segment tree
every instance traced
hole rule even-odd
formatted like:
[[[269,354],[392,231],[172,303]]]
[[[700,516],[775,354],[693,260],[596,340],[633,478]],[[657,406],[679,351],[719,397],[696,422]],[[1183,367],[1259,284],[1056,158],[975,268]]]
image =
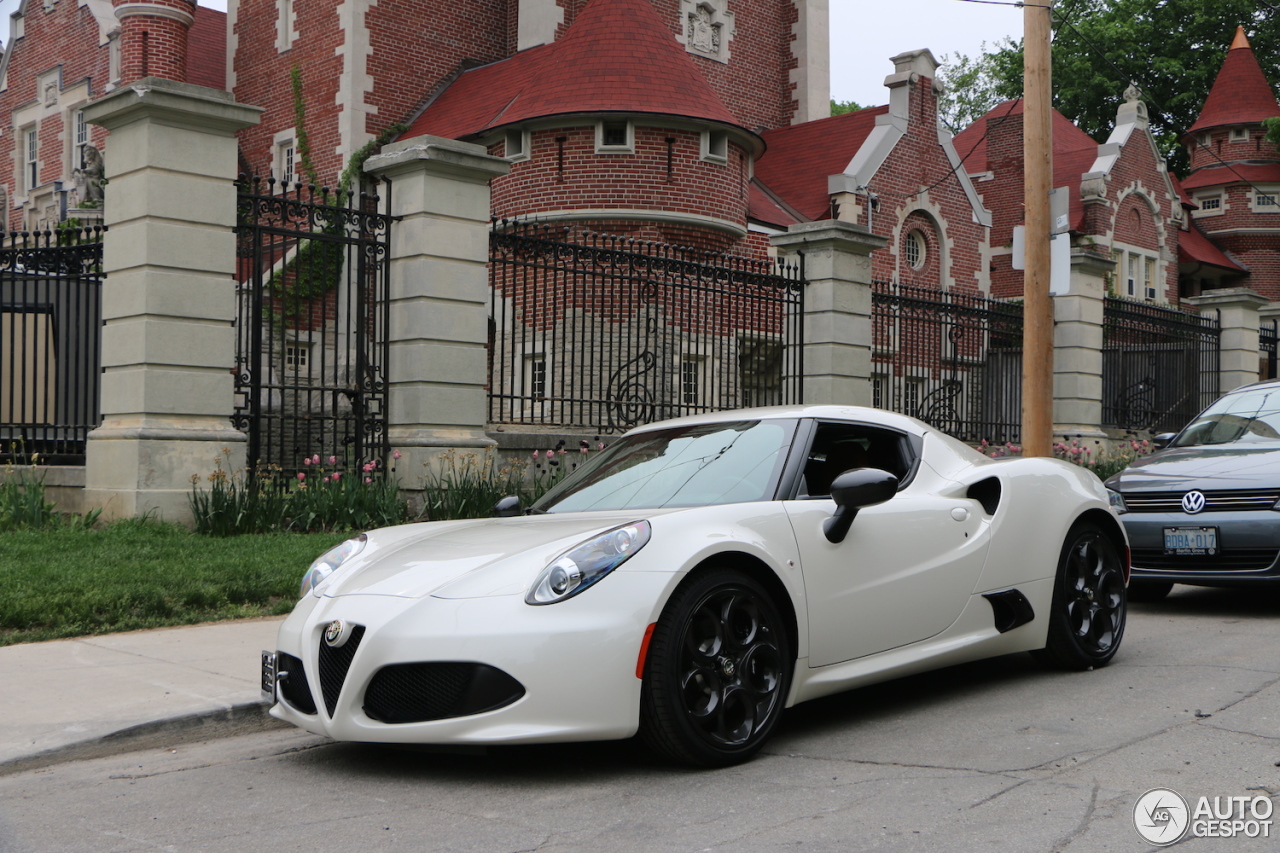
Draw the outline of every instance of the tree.
[[[1004,67],[1014,60],[1021,62],[1021,46],[1007,36],[994,43],[992,51],[988,51],[985,41],[981,46],[979,55],[975,60],[963,54],[943,54],[940,59],[939,77],[943,90],[938,99],[939,117],[955,135],[1002,101],[1021,96],[1021,68],[1011,69]]]
[[[1176,172],[1186,171],[1187,155],[1178,138],[1194,123],[1218,73],[1239,24],[1244,26],[1263,71],[1280,67],[1280,17],[1255,0],[1160,0],[1060,0],[1055,9],[1053,67],[1055,107],[1098,141],[1106,141],[1125,90],[1132,82],[1143,92],[1155,138]],[[988,86],[1000,92],[1021,92],[1022,55],[1020,45],[1007,45],[972,62],[981,68],[974,86]]]
[[[839,102],[833,99],[831,101],[831,116],[842,115],[851,112],[859,111],[864,108],[855,102],[851,101]]]

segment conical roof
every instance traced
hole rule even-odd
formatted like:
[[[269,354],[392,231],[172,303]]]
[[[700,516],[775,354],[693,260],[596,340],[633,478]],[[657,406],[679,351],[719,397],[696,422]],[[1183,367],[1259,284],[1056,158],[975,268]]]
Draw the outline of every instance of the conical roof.
[[[1260,123],[1268,118],[1280,116],[1280,109],[1273,90],[1266,79],[1246,36],[1243,27],[1239,27],[1219,73],[1196,122],[1189,130],[1188,134],[1211,128]]]
[[[591,0],[558,41],[522,52],[511,58],[465,72],[414,121],[406,136],[427,133],[457,138],[524,121],[558,115],[590,113],[634,113],[680,116],[742,127],[647,0]]]

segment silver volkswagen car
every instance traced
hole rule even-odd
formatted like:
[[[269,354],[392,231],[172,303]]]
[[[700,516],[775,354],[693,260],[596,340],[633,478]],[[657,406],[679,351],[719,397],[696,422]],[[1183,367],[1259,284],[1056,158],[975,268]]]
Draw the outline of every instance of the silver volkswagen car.
[[[1269,381],[1241,387],[1221,397],[1174,437],[1162,449],[1106,481],[1113,506],[1120,512],[1132,547],[1132,580],[1129,590],[1130,601],[1154,601],[1166,596],[1174,583],[1208,586],[1240,586],[1280,583],[1280,399],[1280,381]]]

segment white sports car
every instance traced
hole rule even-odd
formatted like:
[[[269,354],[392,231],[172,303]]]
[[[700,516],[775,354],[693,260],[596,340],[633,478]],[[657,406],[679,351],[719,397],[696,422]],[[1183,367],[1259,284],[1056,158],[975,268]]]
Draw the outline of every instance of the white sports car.
[[[728,765],[753,756],[791,704],[895,677],[994,655],[1030,650],[1051,665],[1081,670],[1106,664],[1116,653],[1125,627],[1128,545],[1101,482],[1087,471],[1051,458],[992,460],[917,420],[875,409],[826,406],[741,410],[656,423],[629,432],[522,512],[509,499],[498,506],[509,517],[405,525],[363,533],[318,558],[304,577],[301,599],[279,631],[278,651],[263,654],[263,680],[275,716],[314,733],[349,741],[479,745],[628,738],[634,735],[675,761],[704,766]]]

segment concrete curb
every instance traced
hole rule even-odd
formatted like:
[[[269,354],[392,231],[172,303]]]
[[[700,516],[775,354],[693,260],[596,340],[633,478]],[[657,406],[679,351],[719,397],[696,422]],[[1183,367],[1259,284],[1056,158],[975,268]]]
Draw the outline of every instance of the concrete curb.
[[[269,704],[253,702],[134,725],[105,735],[0,762],[0,777],[11,775],[66,762],[88,760],[136,751],[249,734],[276,728],[285,728],[290,725],[269,716]]]

